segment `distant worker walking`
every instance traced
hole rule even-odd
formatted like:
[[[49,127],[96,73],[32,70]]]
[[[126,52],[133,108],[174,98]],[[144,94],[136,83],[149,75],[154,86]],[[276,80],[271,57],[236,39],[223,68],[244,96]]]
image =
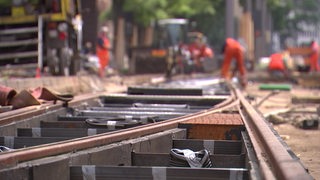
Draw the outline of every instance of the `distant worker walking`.
[[[235,58],[237,68],[240,74],[240,75],[239,79],[242,86],[242,87],[246,87],[247,82],[246,75],[246,70],[244,60],[244,49],[240,43],[235,40],[231,38],[227,38],[223,47],[223,50],[224,58],[221,70],[221,77],[227,79],[225,80],[230,80],[231,76],[230,69],[230,65],[232,61],[233,58]]]
[[[96,53],[99,59],[99,65],[100,63],[99,72],[99,76],[102,77],[100,78],[105,77],[105,69],[109,64],[110,55],[109,54],[110,44],[109,40],[107,36],[108,31],[108,27],[104,26],[101,29],[97,42],[96,51]]]
[[[311,50],[310,59],[310,70],[311,72],[315,72],[320,71],[320,68],[318,60],[319,56],[319,46],[317,42],[316,41],[312,41],[310,45]]]

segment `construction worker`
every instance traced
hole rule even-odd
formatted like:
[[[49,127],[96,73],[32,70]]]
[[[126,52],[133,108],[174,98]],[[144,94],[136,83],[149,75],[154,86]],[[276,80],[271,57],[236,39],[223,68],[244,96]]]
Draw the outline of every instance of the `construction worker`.
[[[193,42],[189,45],[189,50],[192,58],[194,62],[195,68],[194,70],[198,72],[203,72],[204,70],[203,63],[201,62],[205,59],[203,58],[212,58],[214,57],[214,53],[212,49],[206,44],[206,40],[203,36],[202,34],[198,34],[195,38]]]
[[[203,55],[203,57],[212,58],[214,57],[214,52],[212,48],[211,50],[211,48],[207,46],[203,46],[201,51]]]
[[[99,75],[101,78],[105,77],[105,69],[109,64],[110,55],[109,54],[110,44],[109,40],[107,36],[108,31],[108,27],[104,26],[101,29],[98,39],[96,49],[96,53],[99,59],[99,65],[100,63],[99,71]]]
[[[286,62],[284,58],[285,58],[283,53],[279,52],[281,53],[275,53],[270,56],[270,61],[268,65],[268,71],[271,76],[275,76],[277,77],[281,76],[288,77],[288,70]]]
[[[235,58],[237,68],[240,74],[239,80],[242,87],[246,87],[247,82],[246,75],[246,70],[244,60],[244,50],[245,50],[241,44],[237,41],[231,38],[227,38],[225,41],[222,52],[223,52],[224,56],[224,58],[221,70],[221,77],[227,80],[231,80],[230,66],[233,58]]]
[[[310,45],[311,51],[310,56],[309,54],[310,60],[310,72],[316,72],[320,70],[319,61],[318,63],[319,53],[319,46],[317,42],[316,41],[312,41]]]
[[[199,35],[195,35],[197,36],[193,39],[193,41],[189,46],[189,51],[194,64],[194,70],[197,71],[201,71],[202,67],[202,64],[200,59],[201,55],[202,38],[202,36],[200,33]]]

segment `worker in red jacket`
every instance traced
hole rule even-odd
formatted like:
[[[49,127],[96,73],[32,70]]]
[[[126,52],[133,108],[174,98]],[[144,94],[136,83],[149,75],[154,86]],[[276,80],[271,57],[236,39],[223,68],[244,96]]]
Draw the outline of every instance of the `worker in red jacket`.
[[[194,62],[194,67],[196,72],[202,72],[204,71],[203,62],[205,58],[211,58],[211,60],[214,56],[214,53],[212,49],[206,44],[206,40],[204,36],[200,34],[198,35],[197,35],[192,43],[188,45],[188,48],[192,58]]]
[[[99,71],[99,76],[102,77],[100,78],[105,77],[105,68],[109,65],[109,61],[110,57],[109,52],[110,48],[110,44],[109,40],[107,36],[108,31],[108,27],[104,26],[101,29],[101,31],[98,38],[96,48],[96,53],[99,59],[99,66],[100,64]]]
[[[237,41],[231,38],[227,38],[223,47],[223,50],[224,58],[221,70],[221,77],[227,80],[230,80],[231,76],[230,69],[230,65],[234,57],[235,61],[236,59],[237,70],[239,71],[240,75],[239,79],[242,86],[242,87],[246,87],[247,82],[246,75],[246,70],[244,60],[244,49],[241,44]]]
[[[312,41],[310,45],[311,50],[310,59],[310,71],[312,72],[316,72],[320,70],[319,61],[318,63],[319,55],[319,46],[317,42],[316,41]]]
[[[287,65],[284,58],[283,54],[281,52],[279,53],[275,53],[270,56],[270,61],[268,67],[268,71],[271,76],[277,76],[281,75],[285,77],[288,77],[288,70]]]

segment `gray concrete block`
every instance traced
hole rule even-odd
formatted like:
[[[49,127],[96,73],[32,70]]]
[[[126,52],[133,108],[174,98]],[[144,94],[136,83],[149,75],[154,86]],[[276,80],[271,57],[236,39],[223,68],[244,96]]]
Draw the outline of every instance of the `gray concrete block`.
[[[5,169],[0,171],[0,179],[7,180],[27,180],[31,179],[29,172],[29,167],[19,167],[17,168]]]
[[[68,180],[70,176],[69,161],[69,159],[65,156],[61,156],[59,157],[55,157],[45,158],[41,160],[37,160],[33,162],[32,171],[33,180]]]

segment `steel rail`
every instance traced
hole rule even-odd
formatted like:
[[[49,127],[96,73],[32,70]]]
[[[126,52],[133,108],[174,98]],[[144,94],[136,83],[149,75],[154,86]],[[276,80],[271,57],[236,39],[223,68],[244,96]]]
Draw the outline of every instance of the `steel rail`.
[[[231,95],[225,100],[209,109],[200,111],[196,113],[183,116],[164,121],[140,126],[122,130],[69,140],[48,144],[41,145],[2,153],[0,156],[0,169],[11,167],[21,162],[42,158],[50,156],[82,150],[112,143],[156,133],[173,128],[177,128],[179,123],[190,120],[201,120],[214,113],[217,113],[234,108],[238,110],[246,128],[249,138],[253,145],[253,150],[257,157],[261,175],[265,179],[313,179],[303,166],[298,159],[294,159],[289,153],[287,148],[282,144],[263,117],[256,110],[246,99],[240,90],[235,88],[229,84]],[[72,103],[75,105],[85,101],[85,98],[81,98]],[[98,97],[96,96],[91,96],[90,98]]]
[[[265,120],[256,110],[245,98],[239,89],[235,89],[236,95],[240,102],[240,108],[239,110],[244,120],[245,125],[250,138],[253,144],[254,150],[258,159],[259,164],[262,170],[261,172],[265,179],[299,180],[304,179],[313,179],[310,174],[308,174],[303,166],[298,159],[294,159],[289,153],[287,148],[284,147],[271,129],[269,124]]]
[[[57,104],[53,104],[52,102],[49,102],[44,104],[38,105],[30,106],[19,109],[13,110],[6,112],[1,113],[0,116],[0,126],[7,124],[16,122],[24,120],[31,117],[35,116],[51,111],[56,110],[63,107],[65,105],[61,102],[57,102]],[[77,96],[73,100],[68,103],[69,106],[75,106],[79,105],[84,102],[88,102],[89,100],[98,99],[98,96],[106,93],[99,93],[97,94],[88,94]]]
[[[85,137],[69,140],[53,143],[43,145],[35,146],[23,149],[18,149],[13,151],[5,152],[0,155],[0,169],[10,167],[19,163],[20,162],[37,159],[49,156],[71,152],[108,144],[128,139],[135,138],[155,133],[174,128],[177,128],[179,123],[184,121],[191,120],[202,119],[212,114],[213,113],[217,113],[227,109],[233,108],[239,104],[238,100],[234,99],[235,96],[232,95],[222,102],[221,101],[222,105],[218,105],[210,109],[201,111],[197,113],[175,118],[173,119],[135,127],[127,129],[111,132]]]

